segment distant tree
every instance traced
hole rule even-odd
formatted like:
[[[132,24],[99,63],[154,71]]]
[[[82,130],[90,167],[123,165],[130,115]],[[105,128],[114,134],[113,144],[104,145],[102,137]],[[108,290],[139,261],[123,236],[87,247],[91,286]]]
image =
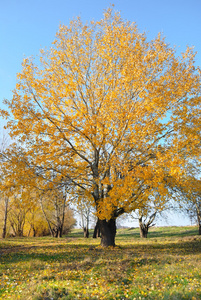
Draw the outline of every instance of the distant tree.
[[[0,207],[1,211],[3,214],[3,225],[2,234],[2,238],[5,238],[7,233],[7,224],[9,208],[9,197],[0,193]]]
[[[73,210],[68,207],[66,207],[65,214],[64,222],[63,227],[63,234],[67,235],[72,229],[76,224],[76,219],[75,219]]]
[[[138,221],[139,225],[140,233],[140,237],[143,238],[147,238],[148,232],[150,227],[154,226],[155,224],[154,222],[158,214],[160,214],[161,210],[159,206],[159,209],[158,207],[149,205],[143,208],[137,210],[131,214],[131,218]],[[151,201],[150,202],[151,204]]]
[[[195,195],[194,196],[193,202],[191,197],[191,201],[186,202],[183,206],[183,210],[186,212],[189,217],[191,221],[198,225],[198,234],[201,235],[201,195],[199,194]]]
[[[44,217],[40,207],[39,205],[35,205],[36,206],[31,207],[26,217],[26,228],[27,228],[26,232],[27,236],[34,236],[32,237],[41,236],[45,236],[50,235],[50,231],[49,230],[48,225]],[[36,198],[35,200],[36,204],[38,204],[38,202]]]
[[[63,233],[65,223],[67,226],[67,222],[69,222],[68,227],[69,225],[69,230],[75,223],[75,219],[73,219],[71,214],[70,220],[69,220],[65,222],[65,216],[70,216],[69,211],[67,214],[68,208],[67,198],[68,196],[67,190],[64,186],[63,188],[59,189],[48,190],[40,195],[40,202],[43,213],[46,220],[47,221],[50,232],[53,237],[61,237]],[[66,229],[67,231],[67,227],[66,225]],[[69,223],[72,222],[71,224]]]
[[[28,212],[30,207],[23,198],[22,193],[16,192],[11,196],[10,210],[8,219],[14,234],[16,236],[22,237],[24,234],[24,229],[26,218],[26,216]]]
[[[140,233],[140,237],[143,238],[147,238],[147,236],[149,228],[155,225],[153,222],[154,222],[157,212],[158,211],[154,211],[151,215],[148,216],[143,216],[143,214],[140,215],[138,219],[139,221]],[[144,217],[144,219],[142,218]]]
[[[182,209],[187,213],[191,220],[195,221],[197,223],[198,227],[198,232],[200,236],[201,234],[201,179],[195,178],[197,177],[188,176],[185,181],[185,185],[179,186],[180,194],[180,204]]]
[[[89,222],[91,210],[91,205],[88,205],[87,207],[86,203],[79,203],[79,211],[81,219],[81,226],[83,230],[84,236],[86,238],[90,237],[89,236]]]
[[[80,221],[79,223],[83,231],[84,237],[87,238],[89,237],[89,225],[93,218],[94,219],[95,217],[95,210],[92,206],[90,200],[88,200],[90,196],[82,190],[80,189],[76,189],[74,204],[74,209]]]
[[[5,160],[3,156],[4,153],[9,144],[7,135],[3,135],[1,139],[0,146],[0,204],[2,215],[3,221],[2,238],[5,238],[7,233],[7,224],[9,208],[9,198],[12,185],[10,183],[7,176],[8,170]]]

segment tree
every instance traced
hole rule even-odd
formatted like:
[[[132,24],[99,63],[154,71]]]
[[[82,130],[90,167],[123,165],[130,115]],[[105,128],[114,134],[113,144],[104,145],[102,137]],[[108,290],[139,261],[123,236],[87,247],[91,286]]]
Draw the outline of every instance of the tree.
[[[197,160],[193,161],[191,160],[186,166],[186,176],[184,176],[180,182],[175,187],[175,188],[176,197],[179,197],[179,202],[180,210],[182,210],[186,212],[189,216],[191,220],[193,220],[197,223],[198,227],[198,232],[200,236],[201,234],[201,181],[200,174],[201,166],[199,162]]]
[[[3,223],[2,238],[5,238],[7,233],[7,224],[9,208],[9,197],[11,189],[11,186],[6,184],[10,182],[7,179],[6,173],[8,173],[7,167],[3,158],[2,155],[5,152],[8,145],[8,139],[6,135],[3,135],[2,138],[1,142],[0,155],[0,181],[1,179],[0,188],[0,196],[1,210],[3,213]]]
[[[9,206],[9,197],[2,194],[2,193],[0,194],[1,200],[1,210],[4,214],[3,215],[3,225],[2,234],[2,238],[5,238],[7,233],[7,222],[8,218]]]
[[[41,210],[39,206],[38,199],[35,199],[35,205],[31,207],[26,217],[27,228],[29,225],[28,233],[27,231],[27,236],[34,236],[32,237],[41,236],[45,236],[50,234],[46,220],[45,220]]]
[[[69,209],[71,208],[67,206],[65,211],[65,215],[63,227],[63,234],[67,235],[72,229],[76,224],[76,219],[74,217],[74,213],[72,209]]]
[[[84,237],[87,238],[89,237],[89,226],[90,222],[94,217],[95,211],[91,204],[88,200],[88,198],[83,191],[84,190],[77,189],[75,193],[73,207],[73,209],[77,214],[80,220],[79,225],[80,223],[81,228],[83,229]]]
[[[35,64],[33,59],[24,59],[12,100],[6,101],[9,111],[1,114],[9,117],[8,127],[12,136],[27,150],[25,156],[36,173],[45,178],[53,170],[57,175],[57,184],[67,181],[85,191],[92,206],[96,209],[101,231],[101,246],[115,246],[116,219],[124,213],[143,207],[155,190],[159,191],[161,204],[168,194],[167,183],[172,174],[182,175],[184,161],[190,157],[200,155],[200,131],[201,120],[196,118],[200,110],[200,69],[195,67],[195,55],[189,47],[181,57],[176,57],[176,51],[169,46],[160,34],[153,41],[148,41],[145,34],[139,33],[136,25],[121,19],[120,14],[108,9],[100,21],[83,24],[78,17],[67,26],[60,26],[58,33],[50,51],[41,50],[40,61]]]
[[[160,202],[156,201],[156,197],[150,196],[147,202],[146,206],[140,208],[135,211],[131,214],[130,215],[132,219],[137,220],[138,220],[140,231],[140,237],[143,238],[147,238],[148,232],[150,227],[155,226],[155,223],[154,223],[156,219],[159,215],[165,217],[164,212],[172,208],[172,204],[170,200],[171,199],[166,199],[164,203],[163,204]],[[159,198],[160,200],[160,194],[159,196],[158,194]],[[156,196],[157,194],[153,195]]]
[[[70,230],[73,225],[75,224],[75,220],[68,206],[68,200],[69,192],[66,185],[65,187],[56,188],[58,189],[54,188],[52,190],[48,189],[42,193],[40,193],[40,204],[45,218],[48,224],[49,229],[52,236],[55,237],[62,237],[63,232],[64,228],[64,224],[66,224],[65,232],[66,230],[66,232]],[[65,217],[67,217],[68,215],[69,219],[65,221]]]
[[[11,197],[13,193],[13,189],[14,185],[13,181],[11,177],[12,177],[11,173],[9,171],[9,166],[6,160],[2,159],[2,156],[0,159],[0,181],[1,179],[0,186],[0,193],[1,213],[1,217],[3,220],[2,234],[2,238],[5,238],[7,234],[7,230],[8,224],[9,214],[11,207],[10,208]]]
[[[22,200],[20,196],[14,193],[11,205],[11,209],[9,215],[9,222],[13,231],[14,236],[22,237],[24,234],[24,228],[26,219],[26,215],[29,209]]]
[[[188,215],[192,222],[193,220],[198,226],[198,234],[201,235],[201,196],[200,192],[198,193],[194,194],[189,197],[191,198],[187,200],[189,201],[185,201],[184,205],[184,209],[185,211]]]
[[[148,232],[150,227],[154,226],[155,224],[153,223],[155,219],[158,212],[157,209],[154,209],[153,211],[145,209],[140,209],[135,212],[136,216],[131,215],[134,219],[138,219],[140,231],[140,237],[143,238],[147,238]]]
[[[94,229],[93,236],[93,238],[101,237],[100,228],[100,221],[101,220],[97,219]]]
[[[56,176],[53,171],[46,175],[46,179],[44,180],[43,176],[40,176],[40,172],[31,165],[29,156],[25,158],[25,151],[14,143],[7,150],[1,153],[1,185],[2,203],[4,203],[4,216],[3,235],[5,238],[7,219],[11,225],[13,234],[17,236],[30,235],[37,236],[50,234],[57,237],[61,236],[64,231],[66,235],[75,223],[72,211],[67,206],[67,199],[69,196],[69,186],[65,181],[65,184],[55,186]],[[9,218],[8,215],[8,203],[9,205]],[[43,212],[43,217],[41,216],[41,212]]]
[[[80,215],[81,219],[81,226],[83,230],[84,236],[86,238],[90,237],[89,236],[89,221],[91,209],[92,208],[88,205],[85,206],[85,203],[82,202],[78,204],[78,211]]]

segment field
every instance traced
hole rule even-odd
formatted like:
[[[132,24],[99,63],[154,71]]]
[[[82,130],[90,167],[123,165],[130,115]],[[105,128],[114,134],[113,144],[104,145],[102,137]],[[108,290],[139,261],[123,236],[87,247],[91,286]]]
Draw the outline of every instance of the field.
[[[32,299],[36,300],[73,299],[148,299],[191,299],[196,300],[201,299],[201,236],[197,236],[197,227],[165,227],[151,229],[147,239],[139,239],[139,229],[118,229],[116,240],[117,247],[108,249],[100,248],[100,239],[83,239],[81,230],[73,230],[69,236],[58,239],[49,237],[39,238],[11,238],[4,240],[0,240],[0,299]]]

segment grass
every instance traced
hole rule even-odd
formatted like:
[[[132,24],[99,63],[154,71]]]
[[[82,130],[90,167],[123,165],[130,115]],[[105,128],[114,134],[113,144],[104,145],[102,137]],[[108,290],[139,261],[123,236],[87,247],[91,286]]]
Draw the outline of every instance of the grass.
[[[4,240],[0,240],[0,299],[31,299],[35,300],[76,299],[122,299],[164,299],[171,300],[189,299],[196,300],[201,299],[201,237],[197,235],[197,227],[164,227],[162,228],[152,228],[147,239],[139,239],[139,229],[119,229],[116,238],[117,247],[108,249],[100,248],[100,239],[83,239],[81,230],[75,230],[67,237],[56,239],[50,237],[36,238],[11,238]]]

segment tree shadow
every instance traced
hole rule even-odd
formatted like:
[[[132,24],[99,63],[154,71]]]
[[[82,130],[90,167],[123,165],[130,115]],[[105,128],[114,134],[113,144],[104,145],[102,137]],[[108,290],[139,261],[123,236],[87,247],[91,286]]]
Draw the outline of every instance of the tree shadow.
[[[24,261],[38,260],[42,262],[49,262],[49,263],[57,261],[58,262],[74,262],[78,263],[83,260],[86,256],[103,257],[109,255],[113,255],[114,258],[123,253],[127,250],[131,251],[134,255],[139,256],[143,256],[147,254],[155,256],[163,254],[167,254],[183,256],[188,255],[195,255],[201,253],[201,239],[198,237],[191,237],[193,238],[180,239],[176,241],[168,241],[168,243],[161,244],[156,241],[151,243],[148,240],[144,239],[142,244],[127,244],[122,246],[120,245],[115,251],[111,249],[107,249],[96,247],[91,247],[91,245],[80,245],[69,244],[55,245],[37,246],[37,245],[28,247],[22,246],[12,247],[3,252],[1,250],[0,263],[5,264],[17,263],[21,261],[26,262]]]

